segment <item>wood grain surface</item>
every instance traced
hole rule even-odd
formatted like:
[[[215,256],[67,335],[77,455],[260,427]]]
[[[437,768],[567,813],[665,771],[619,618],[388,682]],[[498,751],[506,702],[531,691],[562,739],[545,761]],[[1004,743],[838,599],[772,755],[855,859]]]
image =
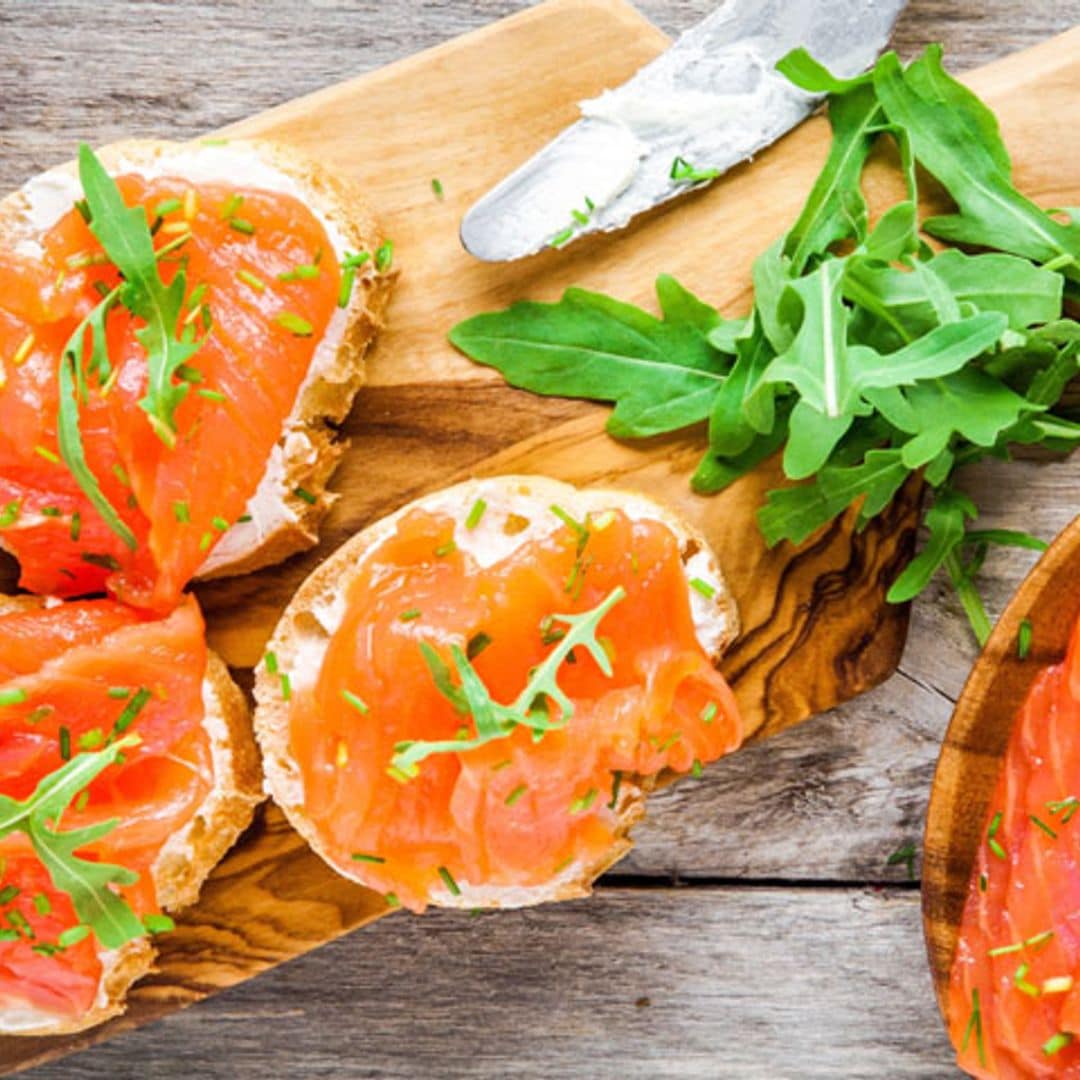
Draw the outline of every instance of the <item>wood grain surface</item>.
[[[1002,615],[985,650],[976,663],[958,701],[944,741],[933,784],[926,825],[924,852],[923,918],[935,987],[942,1012],[946,1013],[950,970],[977,848],[982,837],[987,810],[1016,717],[1037,673],[1063,659],[1080,610],[1080,517],[1055,542],[1021,586]],[[1017,655],[1017,639],[1020,623],[1028,618],[1032,629],[1030,654],[1023,660]]]
[[[912,635],[900,673],[886,686],[835,712],[725,761],[702,779],[659,794],[621,881],[592,902],[502,919],[389,919],[201,1007],[38,1073],[45,1076],[273,1075],[566,1075],[935,1076],[949,1072],[949,1050],[925,1002],[915,898],[904,889],[887,907],[889,919],[859,919],[870,894],[836,884],[903,879],[903,869],[885,869],[884,856],[918,833],[937,744],[973,653],[955,604],[942,588],[915,606]],[[516,3],[90,4],[42,0],[0,4],[0,186],[9,187],[68,154],[80,136],[100,142],[129,133],[192,135],[401,56],[523,6]],[[897,29],[901,51],[942,38],[955,68],[967,68],[1066,28],[1080,17],[1078,3],[916,3]],[[1070,463],[1009,466],[1007,488],[997,465],[971,471],[966,484],[984,508],[984,525],[1027,526],[1049,536],[1069,520],[1080,489],[1080,468]],[[991,606],[999,609],[1031,560],[1003,552],[986,567]],[[641,4],[668,31],[708,12],[711,2]],[[669,1004],[660,1017],[647,1006],[628,1008],[622,985],[643,979]],[[695,886],[664,894],[664,918],[653,918],[654,882],[674,877]],[[804,955],[838,964],[838,976],[806,983]],[[812,917],[818,897],[836,897],[835,918]],[[807,890],[753,884],[796,880],[823,884]],[[445,439],[427,450],[433,458],[459,451]],[[160,57],[171,50],[178,62],[166,80]],[[559,422],[578,419],[549,402]],[[358,475],[374,487],[379,478],[366,469]],[[785,944],[763,951],[762,937]]]

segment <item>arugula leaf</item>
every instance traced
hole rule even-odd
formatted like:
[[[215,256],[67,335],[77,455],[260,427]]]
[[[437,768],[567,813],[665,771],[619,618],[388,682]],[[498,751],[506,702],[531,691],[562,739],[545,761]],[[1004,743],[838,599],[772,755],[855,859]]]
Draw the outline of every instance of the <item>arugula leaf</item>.
[[[843,79],[836,76],[820,63],[803,47],[793,49],[778,61],[775,66],[776,70],[796,86],[810,93],[821,94],[844,94],[855,88],[872,82],[872,73],[868,72],[851,78]]]
[[[761,326],[760,320],[755,319],[750,334],[735,341],[736,357],[735,363],[714,398],[709,419],[710,448],[713,454],[724,457],[736,457],[746,451],[758,436],[772,431],[775,425],[775,388],[762,380],[775,355]]]
[[[579,646],[592,656],[603,674],[610,677],[612,673],[611,661],[597,637],[599,624],[611,609],[625,597],[625,590],[619,585],[592,610],[578,614],[553,614],[550,618],[567,626],[566,633],[531,674],[525,687],[511,705],[497,703],[460,646],[451,646],[451,655],[461,684],[459,688],[450,683],[448,668],[429,646],[425,656],[440,691],[459,711],[463,703],[475,722],[476,735],[472,738],[431,741],[407,741],[397,744],[390,766],[408,778],[415,777],[420,763],[432,754],[464,752],[506,737],[521,725],[540,732],[564,727],[574,715],[574,704],[558,684],[558,674],[570,653]],[[557,704],[560,712],[557,721],[549,718],[551,701]]]
[[[124,750],[138,745],[140,739],[130,734],[100,751],[79,754],[40,781],[32,794],[22,802],[0,794],[0,838],[18,830],[26,834],[55,887],[69,895],[80,921],[91,928],[105,948],[114,949],[146,933],[143,925],[127,903],[111,886],[135,884],[139,875],[121,866],[81,859],[74,852],[107,834],[119,823],[114,819],[85,828],[64,832],[58,831],[61,817],[74,798],[105,769],[116,762]]]
[[[768,433],[754,436],[753,441],[740,453],[733,456],[716,455],[710,448],[700,463],[691,480],[692,489],[703,494],[718,492],[745,475],[779,450],[788,436],[788,409],[780,406],[775,428]]]
[[[708,337],[721,323],[719,315],[692,298],[670,277],[660,277],[656,288],[665,312],[662,321],[635,307],[583,289],[570,288],[557,303],[520,302],[503,312],[478,315],[453,327],[449,340],[470,358],[499,370],[510,384],[542,394],[581,397],[617,403],[607,429],[618,437],[645,437],[675,430],[706,419],[731,365],[731,358],[715,350]]]
[[[924,224],[926,231],[948,241],[990,247],[1046,262],[1064,255],[1073,259],[1080,255],[1080,227],[1062,225],[1013,188],[1008,172],[1002,170],[1002,153],[987,136],[984,111],[973,111],[961,95],[962,89],[943,71],[940,48],[930,48],[915,65],[916,76],[905,75],[895,54],[884,54],[874,69],[874,88],[889,119],[907,131],[918,161],[944,186],[959,208],[958,214],[928,219]],[[1080,279],[1080,265],[1074,263],[1064,268],[1066,274]],[[926,90],[933,88],[937,96],[931,100],[920,95],[919,86]],[[943,97],[941,87],[949,87],[949,97]]]
[[[899,603],[912,599],[925,588],[936,571],[963,542],[967,519],[977,517],[977,509],[968,497],[951,489],[945,488],[938,491],[925,519],[929,534],[929,539],[922,551],[916,556],[890,588],[888,598],[890,602]]]
[[[144,208],[140,206],[128,207],[115,183],[88,145],[81,144],[79,154],[79,175],[90,212],[89,227],[126,281],[120,295],[121,302],[146,323],[135,335],[146,350],[149,375],[147,394],[140,402],[158,436],[170,446],[175,440],[175,412],[189,391],[190,383],[174,380],[174,375],[200,348],[201,342],[178,336],[186,289],[186,276],[183,270],[178,271],[169,285],[165,285],[158,271],[158,263]]]

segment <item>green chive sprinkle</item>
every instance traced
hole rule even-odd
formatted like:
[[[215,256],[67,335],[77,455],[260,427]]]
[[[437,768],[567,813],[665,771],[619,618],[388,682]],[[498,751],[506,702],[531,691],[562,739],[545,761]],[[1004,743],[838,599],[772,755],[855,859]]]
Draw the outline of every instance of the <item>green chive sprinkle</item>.
[[[435,556],[440,558],[448,556],[457,550],[457,544],[452,540],[447,542],[436,547],[434,551]]]
[[[95,728],[81,734],[78,738],[78,745],[80,750],[87,751],[96,749],[103,744],[105,740],[105,736],[103,732],[100,728]]]
[[[70,537],[73,542],[77,542],[80,538],[81,534],[81,513],[75,510],[72,515],[70,525]]]
[[[452,895],[457,896],[461,895],[460,889],[447,867],[441,866],[437,869],[439,875]]]
[[[48,896],[44,893],[38,893],[33,898],[33,902],[35,909],[39,915],[48,915],[51,911],[51,903]]]
[[[716,588],[709,583],[698,577],[691,579],[689,583],[692,588],[707,599],[714,599],[716,592]]]
[[[173,509],[175,520],[179,523],[185,524],[190,522],[190,514],[189,507],[186,501],[178,500],[173,503]]]
[[[88,225],[92,217],[88,202],[85,198],[74,201],[73,206]]]
[[[388,907],[393,908],[398,908],[401,906],[401,902],[395,893],[391,892],[385,894],[384,898]]]
[[[208,285],[204,282],[193,288],[187,300],[187,306],[191,309],[199,307],[208,290]],[[186,369],[183,377],[192,381],[199,381],[191,379]],[[187,369],[187,364],[184,368]]]
[[[271,651],[267,651],[264,658],[264,661],[267,672],[272,675],[277,674],[279,669],[278,664],[278,660],[275,653]]]
[[[35,724],[52,715],[55,710],[53,706],[47,705],[36,707],[26,718],[27,722],[31,724]]]
[[[0,706],[11,706],[20,704],[26,701],[28,696],[27,691],[21,688],[12,688],[10,689],[0,689]]]
[[[574,231],[573,227],[569,226],[558,233],[549,241],[549,246],[556,249],[562,247],[572,238]]]
[[[213,533],[207,530],[200,538],[199,547],[200,551],[205,552],[209,550],[213,542]]]
[[[182,204],[180,199],[176,198],[167,198],[158,203],[152,212],[154,218],[164,217],[180,209]]]
[[[613,782],[611,798],[607,805],[609,809],[615,809],[618,801],[618,796],[621,788],[623,773],[617,770],[613,773],[614,778]]]
[[[217,530],[221,532],[227,531],[230,527],[229,522],[221,516],[215,516],[211,522],[212,526]]]
[[[50,518],[56,518],[62,516],[62,512],[58,507],[52,506],[48,506],[41,508],[40,513],[44,516]],[[0,528],[3,524],[2,517],[0,517]]]
[[[961,1047],[961,1053],[966,1052],[973,1030],[975,1034],[980,1064],[985,1067],[986,1060],[983,1036],[979,991],[976,987],[972,992],[972,1008],[971,1015],[965,1030]]]
[[[67,761],[71,759],[71,737],[70,730],[65,726],[59,727],[59,752],[62,760]]]
[[[58,944],[65,948],[73,946],[86,939],[90,933],[90,927],[86,925],[77,925],[66,929],[58,935]]]
[[[299,265],[290,270],[278,274],[277,279],[282,282],[291,282],[301,280],[309,280],[317,278],[320,272],[318,265],[307,264],[305,265]]]
[[[0,890],[0,905],[5,905],[11,902],[19,895],[20,891],[18,888],[12,885],[9,885]]]
[[[175,921],[167,915],[150,913],[142,918],[142,923],[149,934],[158,934],[168,932],[175,930]]]
[[[392,241],[387,240],[378,248],[375,254],[375,263],[377,270],[381,273],[385,272],[391,267],[393,260],[394,246]]]
[[[491,766],[491,771],[496,772],[500,771],[508,767],[512,764],[512,759],[505,759],[496,763]]]
[[[1024,941],[1024,945],[1030,948],[1036,948],[1048,942],[1055,936],[1055,932],[1051,929],[1032,936]]]
[[[18,519],[20,512],[21,504],[19,500],[11,500],[0,512],[0,528],[5,528],[14,524]]]
[[[356,852],[351,855],[352,861],[375,864],[384,864],[386,861],[385,857],[381,857],[376,855]]]
[[[703,724],[708,725],[712,724],[718,712],[718,705],[714,702],[709,702],[704,708],[700,714],[700,718]]]
[[[1049,837],[1055,841],[1058,837],[1057,832],[1035,815],[1029,815],[1031,822]]]
[[[294,495],[310,505],[314,505],[317,501],[316,496],[302,487],[296,487],[293,491]]]
[[[483,517],[487,507],[486,501],[479,497],[473,504],[466,519],[465,524],[466,529],[472,530],[478,525]]]
[[[416,608],[411,608],[401,613],[399,617],[402,622],[412,621],[421,617],[421,610]]]
[[[1080,807],[1080,801],[1074,796],[1070,796],[1060,801],[1052,801],[1045,804],[1050,813],[1056,815],[1061,813],[1060,824],[1068,824]]]
[[[300,337],[310,337],[313,333],[313,325],[296,313],[285,311],[275,315],[273,321],[294,335]]]
[[[1001,844],[995,839],[990,839],[988,842],[988,846],[992,853],[998,858],[1004,861],[1007,861],[1007,855]]]
[[[356,694],[344,688],[341,692],[342,698],[351,706],[362,714],[367,714],[369,711],[369,706]]]
[[[280,673],[280,683],[282,699],[285,701],[291,700],[292,693],[290,676],[286,673]]]
[[[118,462],[112,466],[112,472],[120,484],[125,487],[131,487],[131,481],[125,469]]]
[[[113,729],[115,734],[122,734],[135,720],[151,698],[153,693],[147,688],[142,687],[134,695],[127,704],[115,722]]]
[[[492,639],[486,632],[479,632],[471,637],[467,642],[466,655],[470,661],[474,659],[492,643]]]
[[[355,268],[363,265],[372,258],[369,252],[364,251],[357,253],[347,253],[341,264],[344,269]]]
[[[575,814],[584,812],[590,808],[595,800],[598,793],[596,788],[590,788],[585,794],[579,798],[574,800],[570,808],[570,813]]]
[[[7,929],[0,929],[0,941],[15,941],[19,939],[19,935],[16,931]]]
[[[703,767],[701,761],[695,758],[691,768],[691,775],[695,777],[700,777],[703,771]]]
[[[988,838],[993,838],[997,833],[1002,822],[1003,814],[1000,810],[994,815],[988,828],[987,834]]]
[[[433,178],[431,181],[431,187],[434,194],[438,199],[442,199],[444,195],[444,190],[442,182],[437,178]]]
[[[979,874],[979,888],[981,892],[986,892],[988,887],[988,877],[985,873]]]
[[[34,445],[34,452],[47,461],[53,464],[59,464],[61,459],[55,452],[41,445]]]
[[[238,518],[237,521],[238,524],[250,523],[253,519],[251,514],[245,513]]]
[[[1029,654],[1032,642],[1033,630],[1031,620],[1026,618],[1021,621],[1018,629],[1017,642],[1017,655],[1020,660],[1026,660]]]
[[[339,308],[347,308],[351,300],[355,282],[356,271],[355,267],[350,266],[343,269],[337,302]]]
[[[238,193],[233,193],[229,197],[224,205],[220,215],[221,220],[227,220],[234,217],[236,213],[240,208],[244,201],[244,196]]]
[[[257,292],[261,292],[265,291],[266,287],[265,283],[253,273],[243,268],[235,272],[238,280],[247,285]]]
[[[1030,965],[1026,963],[1022,963],[1017,969],[1013,978],[1014,984],[1019,991],[1031,997],[1036,997],[1039,993],[1039,989],[1025,978],[1030,970]]]
[[[255,231],[255,227],[249,220],[234,217],[229,219],[228,223],[229,227],[236,231],[246,235],[254,235]]]
[[[527,792],[527,785],[521,784],[508,794],[504,801],[507,806],[512,806]]]
[[[677,731],[671,734],[662,744],[657,746],[657,750],[659,753],[663,753],[670,749],[680,739],[682,734],[681,731]]]
[[[1054,1056],[1065,1047],[1071,1043],[1073,1037],[1070,1033],[1058,1032],[1045,1042],[1042,1046],[1042,1052],[1047,1056]]]
[[[1019,942],[990,949],[986,955],[992,958],[1019,952],[1024,948],[1023,942]]]
[[[83,552],[81,556],[82,561],[93,566],[111,571],[118,571],[120,567],[119,563],[112,555],[99,553]]]

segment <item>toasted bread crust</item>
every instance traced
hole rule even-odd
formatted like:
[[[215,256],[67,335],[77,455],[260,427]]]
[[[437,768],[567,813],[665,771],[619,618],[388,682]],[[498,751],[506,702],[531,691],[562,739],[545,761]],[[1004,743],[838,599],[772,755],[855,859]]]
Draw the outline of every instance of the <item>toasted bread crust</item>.
[[[205,713],[203,724],[210,737],[215,786],[186,825],[170,839],[150,869],[159,903],[163,909],[174,913],[195,902],[203,881],[250,823],[256,806],[264,799],[258,751],[252,736],[251,721],[246,699],[232,679],[224,662],[210,651],[203,686]],[[152,970],[156,951],[148,938],[128,942],[119,949],[102,956],[103,971],[94,1008],[76,1019],[60,1019],[41,1012],[42,1023],[13,1025],[0,1007],[0,1034],[31,1035],[62,1035],[86,1030],[124,1012],[130,986]],[[0,596],[0,615],[45,606],[48,600],[27,596]]]
[[[342,595],[368,552],[391,534],[400,518],[414,508],[433,505],[458,507],[464,517],[482,490],[490,503],[492,483],[508,498],[526,498],[545,510],[553,502],[578,515],[631,503],[669,526],[678,538],[684,566],[692,557],[707,557],[711,578],[720,586],[710,602],[716,605],[708,654],[715,665],[739,630],[736,604],[703,534],[666,507],[637,492],[608,489],[581,489],[545,477],[507,476],[485,480],[472,480],[423,496],[357,533],[316,569],[300,587],[275,628],[268,646],[276,655],[281,666],[297,675],[293,661],[301,644],[306,641],[305,658],[310,657],[312,635],[328,643],[330,635],[315,612],[329,608]],[[587,896],[595,880],[631,849],[630,829],[645,816],[645,796],[655,782],[649,777],[623,778],[618,802],[616,835],[609,850],[591,864],[574,864],[545,885],[526,888],[500,889],[458,881],[459,896],[447,890],[428,896],[435,906],[462,908],[508,908]],[[325,849],[305,808],[302,776],[290,752],[288,704],[281,697],[277,680],[260,665],[256,677],[255,733],[262,751],[267,790],[297,831],[332,868],[343,873]],[[530,538],[529,528],[520,533],[521,544]],[[343,874],[363,883],[359,875]]]
[[[210,568],[198,577],[204,579],[241,575],[277,563],[317,543],[319,526],[335,500],[327,486],[345,448],[335,428],[345,419],[364,380],[364,357],[381,326],[396,272],[376,273],[370,261],[357,276],[334,361],[317,377],[307,382],[279,441],[285,464],[279,496],[284,513],[280,522],[225,561],[211,559]],[[229,148],[252,152],[259,160],[294,181],[307,203],[338,230],[352,250],[375,252],[384,240],[380,229],[358,185],[289,147],[268,141],[228,140]],[[110,172],[159,165],[181,151],[190,152],[201,144],[156,140],[125,140],[101,148],[97,154]],[[15,239],[32,235],[34,229],[28,217],[30,202],[23,188],[0,200],[0,234]],[[49,170],[30,182],[61,176],[78,177],[74,161]],[[310,494],[310,500],[295,495],[297,489]],[[302,447],[304,452],[290,452],[292,447]]]

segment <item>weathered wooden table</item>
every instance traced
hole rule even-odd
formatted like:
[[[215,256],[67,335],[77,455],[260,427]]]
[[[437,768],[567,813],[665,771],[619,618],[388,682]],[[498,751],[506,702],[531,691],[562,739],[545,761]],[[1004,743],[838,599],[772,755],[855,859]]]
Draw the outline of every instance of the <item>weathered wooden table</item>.
[[[919,838],[939,740],[975,652],[965,622],[948,589],[939,585],[917,603],[902,669],[880,690],[769,742],[743,752],[655,798],[635,852],[584,902],[509,914],[394,916],[184,1013],[32,1074],[39,1078],[113,1077],[520,1076],[635,1077],[942,1077],[956,1074],[932,996],[922,943],[917,885],[887,856]],[[79,138],[100,144],[128,134],[191,136],[418,50],[526,6],[518,0],[359,0],[91,3],[86,0],[0,0],[0,190],[70,155]],[[913,0],[894,38],[903,55],[941,39],[952,67],[962,71],[1080,22],[1080,0]],[[1055,535],[1080,507],[1080,457],[1052,464],[1023,463],[970,469],[964,483],[983,509],[983,523]],[[1033,560],[1027,553],[997,552],[988,560],[983,581],[992,609],[998,612]],[[640,7],[668,32],[684,28],[715,6],[715,0],[641,0]],[[1071,118],[1062,117],[1062,137],[1075,137]]]

